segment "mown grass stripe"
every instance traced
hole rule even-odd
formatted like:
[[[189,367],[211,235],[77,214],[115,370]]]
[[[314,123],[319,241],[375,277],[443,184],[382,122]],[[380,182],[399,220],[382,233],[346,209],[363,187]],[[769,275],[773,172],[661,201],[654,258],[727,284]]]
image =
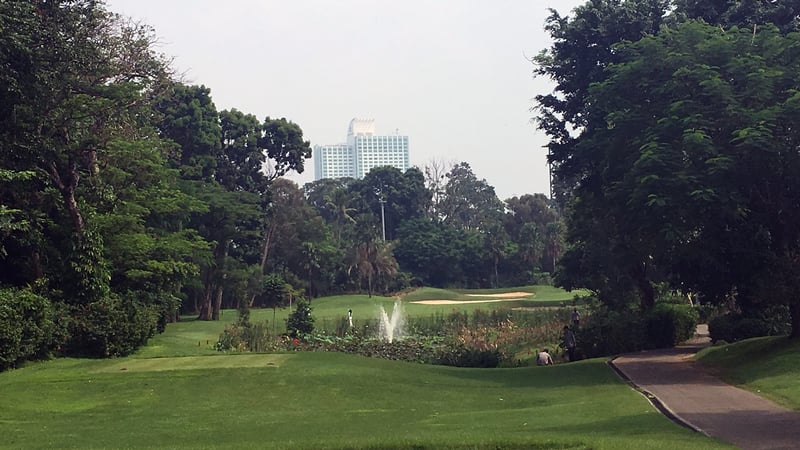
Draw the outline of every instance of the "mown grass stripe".
[[[132,358],[121,360],[110,365],[98,368],[92,371],[96,373],[152,372],[157,371],[184,370],[245,368],[262,367],[278,367],[293,355],[285,354],[246,354],[241,355],[197,356],[148,358]]]

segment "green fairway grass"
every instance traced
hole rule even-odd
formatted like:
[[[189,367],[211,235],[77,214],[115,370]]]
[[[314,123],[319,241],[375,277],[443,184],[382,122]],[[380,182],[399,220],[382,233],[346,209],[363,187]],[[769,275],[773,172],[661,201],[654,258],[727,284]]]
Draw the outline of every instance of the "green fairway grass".
[[[103,366],[95,369],[93,373],[116,373],[121,371],[138,372],[184,370],[207,369],[228,369],[256,367],[276,367],[282,364],[290,356],[286,354],[239,354],[232,358],[226,358],[221,355],[219,357],[199,356],[168,357],[152,358],[123,358],[115,364]]]
[[[195,368],[177,367],[175,358],[99,360],[66,359],[37,364],[0,375],[0,448],[266,448],[270,449],[411,448],[421,449],[456,448],[704,449],[731,448],[667,421],[640,395],[619,381],[603,361],[593,360],[556,366],[512,369],[468,369],[414,364],[329,353],[299,353],[276,355],[234,355],[193,357]],[[262,357],[265,365],[249,366]]]
[[[227,323],[236,322],[237,311],[225,311],[219,322],[206,322],[184,317],[131,357],[105,360],[58,359],[0,373],[0,448],[27,449],[67,448],[80,449],[416,449],[711,449],[731,447],[670,422],[599,359],[552,366],[497,369],[468,369],[375,359],[340,353],[218,353],[213,346]],[[396,298],[359,295],[347,295],[312,300],[313,314],[318,322],[339,320],[352,308],[356,319],[374,317],[379,306],[391,308]],[[407,314],[424,316],[434,312],[499,307],[498,303],[434,306],[414,304],[404,301]],[[272,322],[282,331],[289,308],[253,310],[251,320]],[[463,292],[423,290],[414,298],[435,300],[440,294],[465,299],[467,293],[485,294],[493,292]],[[515,289],[533,293],[528,302],[559,295],[558,291]]]
[[[800,410],[800,383],[797,378],[800,371],[800,340],[788,340],[785,335],[778,337],[763,337],[750,339],[735,343],[707,348],[698,353],[697,359],[704,365],[712,369],[726,381],[757,393],[791,409]]]

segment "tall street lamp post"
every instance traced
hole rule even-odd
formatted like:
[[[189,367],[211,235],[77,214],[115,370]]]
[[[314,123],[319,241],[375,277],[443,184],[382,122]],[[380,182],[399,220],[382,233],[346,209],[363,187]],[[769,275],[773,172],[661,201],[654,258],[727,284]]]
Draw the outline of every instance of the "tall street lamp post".
[[[385,218],[385,213],[384,208],[385,210],[384,204],[385,206],[386,200],[384,196],[383,196],[381,188],[376,188],[375,191],[377,197],[381,207],[381,213],[382,233],[382,237],[384,242],[386,241]]]

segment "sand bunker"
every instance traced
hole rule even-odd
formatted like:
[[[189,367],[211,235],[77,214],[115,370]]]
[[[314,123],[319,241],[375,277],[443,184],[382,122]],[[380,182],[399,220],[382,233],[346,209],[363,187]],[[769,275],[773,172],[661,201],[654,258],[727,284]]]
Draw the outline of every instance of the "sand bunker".
[[[510,298],[506,299],[480,300],[469,300],[465,301],[449,300],[426,300],[409,302],[411,303],[427,305],[444,305],[467,304],[488,303],[501,302],[505,302],[519,300],[524,300],[521,298]]]
[[[510,293],[487,294],[466,294],[467,296],[472,297],[481,297],[502,298],[512,298],[517,299],[523,297],[528,297],[533,295],[533,293],[525,292],[508,292]]]
[[[462,304],[485,303],[489,303],[510,301],[525,300],[534,295],[533,293],[525,292],[508,292],[510,293],[486,294],[466,294],[466,296],[476,298],[476,300],[430,300],[414,301],[410,303],[429,305],[449,305]]]

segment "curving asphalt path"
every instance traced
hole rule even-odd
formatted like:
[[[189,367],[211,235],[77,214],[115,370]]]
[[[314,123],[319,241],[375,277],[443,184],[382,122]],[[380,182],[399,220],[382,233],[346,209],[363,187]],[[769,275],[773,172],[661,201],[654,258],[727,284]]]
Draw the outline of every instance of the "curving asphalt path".
[[[782,407],[753,393],[727,384],[706,372],[693,361],[694,354],[709,342],[707,327],[700,324],[697,337],[687,344],[671,349],[657,350],[621,355],[609,363],[622,377],[650,399],[652,403],[671,419],[694,430],[728,442],[742,449],[800,449],[800,413]]]

